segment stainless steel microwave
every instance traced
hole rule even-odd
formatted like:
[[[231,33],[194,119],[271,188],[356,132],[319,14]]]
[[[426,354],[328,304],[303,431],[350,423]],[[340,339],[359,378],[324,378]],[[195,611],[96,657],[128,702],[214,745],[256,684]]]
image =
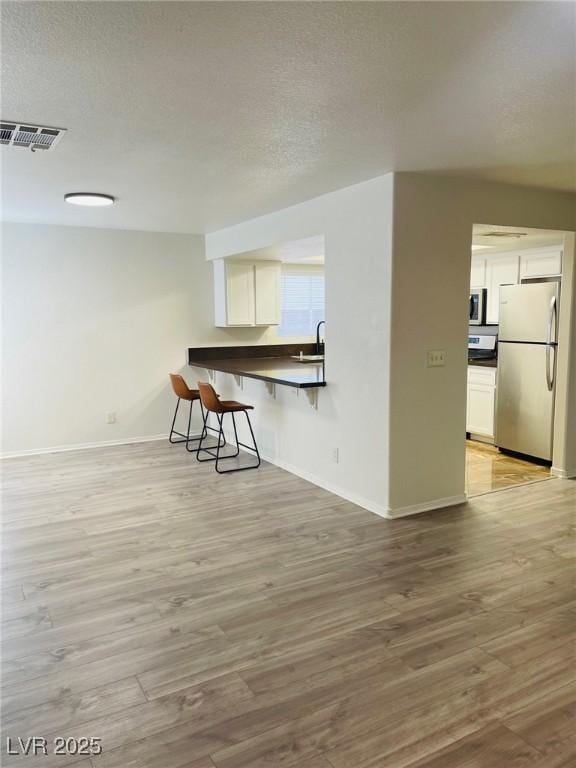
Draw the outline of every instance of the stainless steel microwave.
[[[486,303],[487,291],[484,287],[479,289],[471,289],[469,304],[469,325],[485,325],[486,317]]]

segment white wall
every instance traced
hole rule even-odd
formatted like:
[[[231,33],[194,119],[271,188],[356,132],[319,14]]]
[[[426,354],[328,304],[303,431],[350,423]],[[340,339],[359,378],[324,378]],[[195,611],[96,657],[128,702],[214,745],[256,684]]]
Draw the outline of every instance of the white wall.
[[[198,318],[190,290],[195,280],[194,265],[203,262],[203,243],[201,237],[81,228],[5,223],[2,228],[3,306],[3,453],[10,453],[153,436],[167,432],[172,403],[167,374],[184,366],[185,348]],[[117,424],[105,424],[106,412],[117,411]]]
[[[554,436],[553,473],[562,477],[576,478],[576,237],[573,233],[565,235],[564,242],[563,275],[559,319],[559,351],[556,374],[556,412]]]
[[[416,174],[399,174],[381,177],[206,236],[206,254],[201,237],[193,236],[5,223],[2,232],[3,290],[3,452],[11,453],[162,435],[168,430],[174,403],[166,375],[180,369],[191,383],[207,374],[185,366],[186,347],[276,342],[275,329],[215,329],[213,320],[212,259],[316,234],[326,235],[326,293],[327,387],[319,393],[318,410],[311,407],[304,393],[278,386],[275,400],[262,382],[246,380],[240,393],[231,376],[217,375],[219,392],[254,403],[257,434],[264,456],[378,513],[402,514],[463,496],[464,473],[467,305],[472,225],[476,223],[576,230],[574,195]],[[565,340],[559,361],[557,444],[561,447],[557,470],[576,469],[576,317],[564,298],[560,325]],[[447,349],[448,363],[445,369],[425,369],[426,349]],[[565,257],[565,276],[575,273],[573,237]],[[108,410],[119,414],[115,426],[104,423]],[[340,463],[333,462],[333,448],[339,448]]]
[[[321,234],[326,236],[325,272],[326,278],[326,367],[327,387],[319,392],[317,410],[311,407],[304,393],[297,396],[294,389],[278,386],[276,400],[268,394],[264,383],[244,379],[244,391],[239,391],[230,375],[216,374],[219,393],[255,404],[256,432],[264,455],[275,462],[381,514],[386,513],[388,497],[388,406],[391,227],[393,176],[387,175],[206,236],[207,258],[212,259],[295,239]],[[339,464],[333,462],[333,448],[339,448]]]
[[[473,223],[564,230],[576,230],[576,195],[454,178],[418,174],[400,173],[395,175],[394,198],[390,428],[390,506],[392,515],[400,515],[464,498],[464,451],[467,354],[467,316],[472,228]],[[576,431],[570,434],[567,426],[576,405],[576,395],[567,382],[560,382],[557,394],[558,439],[563,446],[562,462],[570,462],[576,454]],[[564,339],[560,338],[561,355],[570,356],[571,362],[563,361],[559,368],[565,377],[576,359],[576,332],[570,340],[565,329],[576,317],[574,313],[562,323]],[[433,349],[447,350],[446,368],[426,369],[426,351]],[[573,253],[568,250],[564,258],[563,313],[569,310],[568,276],[572,274]]]
[[[2,223],[2,381],[3,387],[2,454],[9,454],[144,438],[167,434],[175,402],[169,387],[168,372],[179,371],[194,385],[193,373],[185,363],[188,346],[277,343],[301,340],[277,336],[276,328],[214,328],[212,265],[205,260],[203,236],[11,223]],[[105,424],[105,413],[117,411],[117,423]]]
[[[326,235],[327,390],[320,393],[318,414],[307,412],[303,399],[281,390],[276,402],[266,395],[263,383],[246,382],[244,394],[235,390],[230,377],[220,376],[217,387],[238,399],[252,397],[257,406],[256,417],[265,453],[274,461],[380,513],[395,517],[464,501],[468,301],[472,229],[473,223],[567,230],[576,228],[574,199],[572,195],[448,177],[401,173],[381,178],[206,236],[207,257],[214,258],[288,239],[322,233]],[[570,430],[576,407],[572,378],[576,353],[576,333],[568,334],[576,316],[564,300],[564,333],[559,370],[557,436],[559,469],[566,471],[576,455],[576,433]],[[437,348],[448,352],[445,368],[426,368],[426,352]],[[565,289],[567,280],[574,253],[565,252]],[[331,463],[332,448],[340,448],[340,465]],[[393,236],[388,216],[393,215]]]

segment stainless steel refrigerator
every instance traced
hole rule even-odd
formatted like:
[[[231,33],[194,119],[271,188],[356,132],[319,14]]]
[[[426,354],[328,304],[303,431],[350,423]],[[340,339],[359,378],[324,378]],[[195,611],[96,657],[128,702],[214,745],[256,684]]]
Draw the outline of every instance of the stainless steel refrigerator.
[[[556,281],[518,284],[500,287],[500,297],[496,418],[495,443],[500,448],[551,461],[552,453],[558,313],[560,294],[560,283]]]

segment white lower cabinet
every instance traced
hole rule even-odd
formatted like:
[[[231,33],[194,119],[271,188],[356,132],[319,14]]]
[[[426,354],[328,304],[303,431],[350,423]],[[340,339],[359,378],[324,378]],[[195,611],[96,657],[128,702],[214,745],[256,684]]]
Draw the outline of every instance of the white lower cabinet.
[[[496,369],[477,366],[469,366],[468,371],[466,431],[474,435],[490,439],[494,439],[495,400],[496,394]]]

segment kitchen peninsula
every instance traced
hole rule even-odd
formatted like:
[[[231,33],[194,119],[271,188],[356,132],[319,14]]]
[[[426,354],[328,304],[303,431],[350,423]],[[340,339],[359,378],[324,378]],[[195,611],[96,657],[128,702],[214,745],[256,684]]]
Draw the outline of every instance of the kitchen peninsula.
[[[326,386],[324,364],[324,360],[300,362],[300,352],[304,357],[316,355],[317,347],[312,342],[302,344],[290,344],[188,348],[188,364],[192,367],[228,373],[238,377],[245,377],[260,380],[274,384],[307,389]]]

